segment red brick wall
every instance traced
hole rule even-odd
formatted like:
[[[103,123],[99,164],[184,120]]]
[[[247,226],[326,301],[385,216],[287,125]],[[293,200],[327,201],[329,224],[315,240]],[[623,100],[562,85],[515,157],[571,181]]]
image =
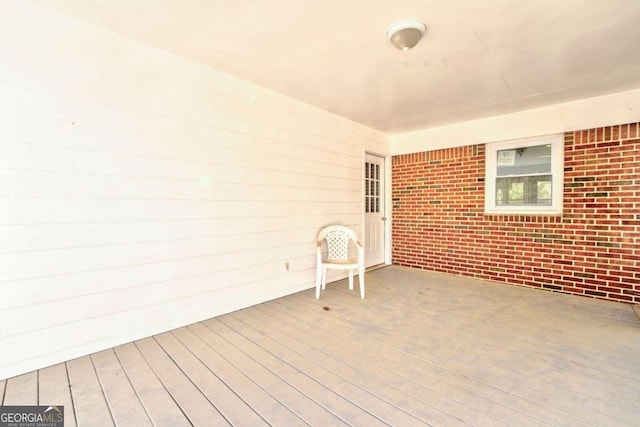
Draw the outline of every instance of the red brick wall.
[[[619,301],[640,303],[640,123],[616,126],[565,133],[564,213],[558,216],[484,215],[484,144],[395,156],[392,163],[392,197],[393,201],[392,256],[393,264],[480,278],[488,280]]]

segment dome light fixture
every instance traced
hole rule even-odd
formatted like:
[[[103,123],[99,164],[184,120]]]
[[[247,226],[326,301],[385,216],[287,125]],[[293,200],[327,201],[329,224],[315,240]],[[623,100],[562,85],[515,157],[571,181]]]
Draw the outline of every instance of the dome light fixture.
[[[387,30],[387,39],[397,48],[405,52],[417,45],[426,30],[425,26],[422,22],[415,20],[405,20],[392,24]]]

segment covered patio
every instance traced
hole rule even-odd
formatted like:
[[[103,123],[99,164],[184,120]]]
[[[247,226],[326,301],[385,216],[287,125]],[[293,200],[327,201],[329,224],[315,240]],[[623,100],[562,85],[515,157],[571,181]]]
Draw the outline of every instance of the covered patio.
[[[367,293],[364,301],[342,281],[330,284],[317,301],[312,289],[0,382],[0,402],[4,405],[64,405],[66,426],[291,425],[439,425],[502,426],[562,425],[639,426],[640,422],[640,321],[629,305],[485,282],[478,280],[393,266],[367,273]]]

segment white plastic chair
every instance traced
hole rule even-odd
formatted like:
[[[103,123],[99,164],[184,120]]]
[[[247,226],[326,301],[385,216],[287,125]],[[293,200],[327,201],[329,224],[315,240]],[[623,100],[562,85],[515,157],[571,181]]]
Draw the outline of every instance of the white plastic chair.
[[[327,269],[345,269],[349,270],[349,289],[353,291],[353,271],[358,268],[361,299],[365,299],[364,269],[364,249],[358,240],[355,232],[347,227],[335,225],[324,227],[319,233],[317,239],[317,267],[316,290],[316,299],[320,298],[320,286],[324,291],[326,287],[327,273]],[[357,259],[349,259],[349,243],[352,239],[359,253]],[[322,259],[322,241],[326,239],[328,252],[326,261]]]

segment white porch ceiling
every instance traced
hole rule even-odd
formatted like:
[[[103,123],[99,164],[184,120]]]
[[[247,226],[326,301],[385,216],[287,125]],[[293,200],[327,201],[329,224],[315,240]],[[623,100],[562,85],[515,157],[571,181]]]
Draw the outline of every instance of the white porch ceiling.
[[[252,82],[388,133],[394,134],[632,89],[640,88],[640,2],[636,0],[482,0],[44,0],[30,1]],[[396,50],[386,41],[385,32],[389,25],[402,18],[415,18],[427,25],[426,35],[416,48],[406,53]]]

